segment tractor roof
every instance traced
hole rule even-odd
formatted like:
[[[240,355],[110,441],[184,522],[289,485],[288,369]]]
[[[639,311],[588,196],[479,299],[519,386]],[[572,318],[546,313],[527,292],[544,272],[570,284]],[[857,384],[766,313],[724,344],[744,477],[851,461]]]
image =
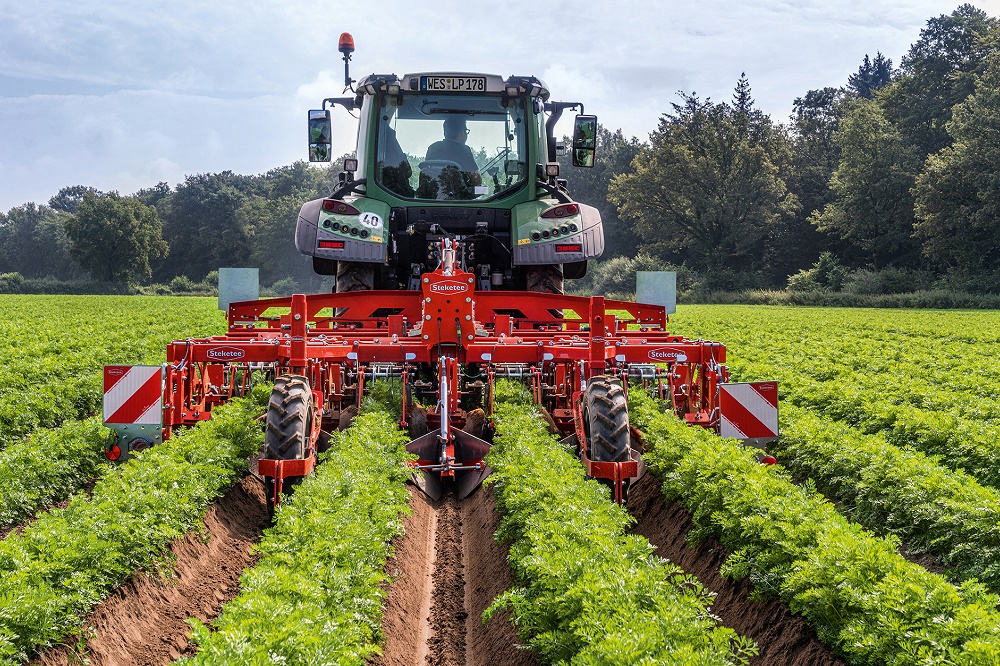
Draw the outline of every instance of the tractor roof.
[[[372,94],[386,86],[398,84],[403,91],[486,92],[503,93],[507,88],[517,87],[520,92],[528,92],[545,100],[549,97],[548,87],[541,80],[533,76],[512,76],[504,80],[501,76],[493,74],[462,72],[417,72],[398,77],[394,74],[371,74],[362,78],[358,83],[358,94]]]

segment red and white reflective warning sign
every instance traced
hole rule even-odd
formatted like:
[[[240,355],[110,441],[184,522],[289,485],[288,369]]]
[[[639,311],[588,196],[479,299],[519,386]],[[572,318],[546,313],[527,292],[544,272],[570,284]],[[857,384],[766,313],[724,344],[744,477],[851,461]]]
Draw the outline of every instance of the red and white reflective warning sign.
[[[103,414],[104,424],[162,424],[162,391],[163,371],[162,366],[124,366],[119,365],[104,367]]]
[[[778,437],[778,395],[776,382],[754,382],[752,383],[730,383],[720,384],[720,435],[723,437],[769,441]]]

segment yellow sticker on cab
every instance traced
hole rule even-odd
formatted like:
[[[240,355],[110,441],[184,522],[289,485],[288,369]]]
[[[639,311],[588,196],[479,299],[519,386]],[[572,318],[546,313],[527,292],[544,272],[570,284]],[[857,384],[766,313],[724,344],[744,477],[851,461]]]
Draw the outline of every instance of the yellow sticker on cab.
[[[530,243],[530,239],[528,238],[518,239],[518,245],[525,245]]]

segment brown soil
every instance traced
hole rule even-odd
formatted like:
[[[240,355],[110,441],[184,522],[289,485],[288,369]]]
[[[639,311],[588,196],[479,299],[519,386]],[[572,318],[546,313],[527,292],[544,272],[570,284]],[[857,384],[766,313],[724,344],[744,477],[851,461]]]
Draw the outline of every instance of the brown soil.
[[[776,600],[751,601],[747,598],[753,587],[748,581],[733,582],[719,575],[719,567],[728,555],[716,540],[710,539],[693,547],[685,540],[692,525],[691,517],[686,509],[678,504],[667,504],[662,494],[658,479],[651,473],[641,478],[629,491],[629,510],[638,520],[632,531],[646,537],[657,548],[656,554],[669,560],[697,578],[705,588],[717,593],[712,610],[722,624],[756,641],[761,654],[751,661],[752,666],[843,666],[844,662],[818,640],[814,632],[802,618],[792,615],[786,604]]]
[[[495,543],[493,535],[499,522],[491,489],[480,488],[460,503],[450,495],[434,503],[412,486],[410,506],[414,513],[404,520],[405,533],[394,542],[395,554],[386,567],[394,580],[389,587],[382,625],[386,641],[383,655],[372,662],[380,666],[481,666],[529,666],[536,663],[529,653],[519,648],[515,633],[505,613],[499,614],[485,627],[481,621],[482,613],[495,597],[512,585],[505,549]]]
[[[86,622],[82,636],[91,636],[82,651],[77,651],[75,641],[48,650],[32,663],[42,666],[88,663],[92,666],[148,666],[168,664],[181,656],[194,655],[194,649],[189,640],[190,628],[185,621],[191,616],[207,622],[217,617],[223,604],[238,594],[241,571],[255,563],[250,547],[258,541],[267,522],[267,512],[261,483],[253,477],[245,477],[209,509],[204,519],[205,533],[187,535],[175,541],[169,548],[175,559],[172,578],[166,581],[156,574],[142,573],[115,591],[91,613]]]

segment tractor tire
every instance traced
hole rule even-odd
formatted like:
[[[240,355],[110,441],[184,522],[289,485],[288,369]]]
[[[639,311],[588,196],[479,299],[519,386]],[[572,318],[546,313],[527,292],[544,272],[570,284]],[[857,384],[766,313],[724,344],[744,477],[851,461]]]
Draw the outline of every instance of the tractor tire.
[[[620,380],[599,376],[589,380],[584,397],[583,410],[584,427],[588,442],[590,458],[595,461],[606,462],[626,462],[630,460],[630,442],[629,419],[625,395]]]
[[[589,380],[584,396],[582,413],[590,460],[605,462],[625,462],[631,459],[629,420],[625,393],[619,380],[600,375]],[[622,483],[622,502],[627,502],[630,480],[626,479]],[[614,497],[614,483],[607,479],[596,479],[610,488]]]
[[[562,264],[543,264],[541,265],[528,266],[526,270],[526,290],[530,292],[543,293],[564,294],[564,281],[563,268]]]
[[[375,281],[375,264],[366,262],[337,261],[336,293],[347,292],[373,290]]]
[[[262,458],[283,460],[304,459],[308,448],[308,438],[311,431],[314,414],[312,393],[305,377],[285,375],[276,378],[270,397],[265,420],[265,437]],[[273,521],[275,509],[274,486],[274,478],[265,477],[265,489],[269,518]],[[282,487],[283,494],[290,495],[293,486],[300,482],[303,477],[288,477],[283,480]]]

